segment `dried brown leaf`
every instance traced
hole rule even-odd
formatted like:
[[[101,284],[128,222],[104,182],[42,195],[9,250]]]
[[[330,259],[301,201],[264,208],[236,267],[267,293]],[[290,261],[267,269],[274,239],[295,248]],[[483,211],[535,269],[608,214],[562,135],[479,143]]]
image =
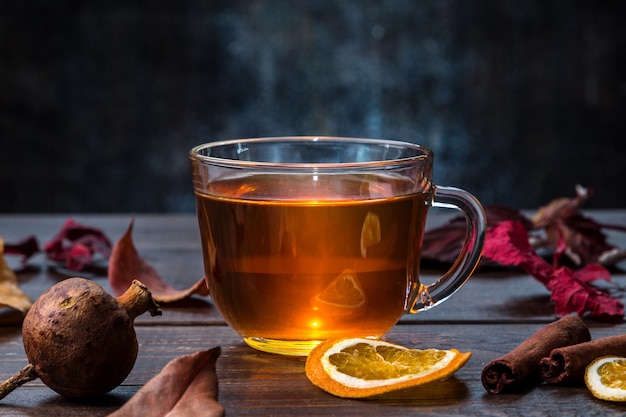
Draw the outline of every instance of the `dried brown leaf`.
[[[128,402],[108,417],[136,417],[140,416],[163,417],[217,417],[224,416],[224,409],[218,402],[218,383],[215,369],[216,363],[221,351],[220,346],[210,349],[179,357],[170,362],[154,377],[143,386]]]
[[[21,289],[18,284],[17,278],[12,270],[7,263],[3,256],[4,250],[4,242],[2,238],[0,238],[0,309],[5,307],[17,310],[25,314],[32,305],[32,301]]]
[[[135,278],[147,286],[152,294],[154,300],[160,303],[168,303],[180,301],[195,294],[196,295],[206,296],[209,292],[204,279],[200,279],[190,288],[183,290],[178,290],[169,285],[158,273],[154,268],[140,256],[133,243],[132,234],[134,220],[131,220],[128,228],[124,234],[116,243],[113,248],[109,261],[108,276],[109,282],[113,291],[117,295],[121,295],[130,285]]]
[[[539,208],[531,220],[535,228],[540,228],[545,227],[558,220],[569,217],[577,213],[582,205],[592,196],[592,191],[582,186],[578,185],[575,187],[576,193],[576,197],[570,198],[557,198],[545,206]]]
[[[555,264],[561,264],[561,256],[566,256],[577,268],[594,263],[599,263],[605,266],[612,266],[626,258],[626,250],[617,247],[609,243],[603,229],[610,229],[626,231],[626,226],[602,225],[580,211],[581,206],[590,198],[593,192],[581,186],[576,186],[576,196],[572,198],[560,198],[539,209],[532,219],[533,224],[536,229],[544,228],[545,236],[543,240],[536,240],[537,245],[553,251]]]

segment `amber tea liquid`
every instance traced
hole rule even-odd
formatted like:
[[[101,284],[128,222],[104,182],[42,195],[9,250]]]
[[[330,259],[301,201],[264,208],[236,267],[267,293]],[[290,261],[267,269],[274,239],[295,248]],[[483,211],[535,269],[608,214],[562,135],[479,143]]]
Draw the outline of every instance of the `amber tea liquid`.
[[[208,283],[214,303],[230,326],[240,333],[249,345],[262,350],[291,354],[305,354],[323,339],[335,336],[383,336],[405,312],[408,293],[418,284],[419,252],[427,208],[427,195],[421,194],[393,197],[394,190],[398,188],[400,179],[384,176],[327,178],[300,175],[282,179],[280,185],[269,174],[236,178],[210,183],[207,195],[196,191],[196,201]],[[281,198],[265,197],[277,189]],[[360,196],[346,199],[343,195]]]

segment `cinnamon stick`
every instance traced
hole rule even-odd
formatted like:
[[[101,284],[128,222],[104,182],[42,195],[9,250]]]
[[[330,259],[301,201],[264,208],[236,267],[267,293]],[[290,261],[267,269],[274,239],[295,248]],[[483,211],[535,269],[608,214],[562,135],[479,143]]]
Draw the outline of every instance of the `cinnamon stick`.
[[[547,356],[553,349],[589,341],[591,337],[588,328],[578,316],[570,315],[562,318],[545,326],[532,335],[510,352],[490,362],[485,366],[482,372],[482,382],[484,387],[489,393],[497,394],[505,390],[509,390],[523,386],[535,379],[540,382],[540,375],[539,363],[541,359]]]
[[[610,355],[619,356],[626,356],[626,334],[606,337],[570,346],[553,349],[548,357],[541,359],[540,363],[541,377],[545,382],[555,384],[562,384],[575,382],[583,379],[587,365],[597,358]]]

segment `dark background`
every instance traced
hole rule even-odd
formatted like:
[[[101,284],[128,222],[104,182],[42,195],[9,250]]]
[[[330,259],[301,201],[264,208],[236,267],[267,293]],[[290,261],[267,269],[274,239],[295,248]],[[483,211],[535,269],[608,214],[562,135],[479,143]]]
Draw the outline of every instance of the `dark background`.
[[[577,182],[596,191],[587,207],[626,207],[624,143],[626,128],[626,1],[425,0],[210,1],[24,1],[0,0],[0,212],[190,212],[194,210],[187,151],[196,144],[218,139],[282,135],[334,135],[390,138],[422,143],[436,151],[435,176],[437,184],[461,186],[477,195],[485,204],[505,204],[518,208],[535,208],[557,197],[573,195]]]

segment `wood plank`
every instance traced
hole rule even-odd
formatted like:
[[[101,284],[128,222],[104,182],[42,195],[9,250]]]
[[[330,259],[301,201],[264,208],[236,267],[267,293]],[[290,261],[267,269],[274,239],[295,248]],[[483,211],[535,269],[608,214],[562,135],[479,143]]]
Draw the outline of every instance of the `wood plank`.
[[[473,351],[474,357],[450,380],[365,401],[346,400],[333,397],[312,386],[303,374],[304,359],[271,355],[255,351],[245,346],[235,332],[225,326],[218,312],[206,303],[185,307],[164,307],[163,317],[140,316],[136,324],[141,350],[135,368],[124,384],[96,403],[82,404],[65,400],[37,381],[33,381],[0,402],[0,416],[96,416],[105,415],[117,408],[170,360],[178,356],[218,345],[223,347],[223,353],[218,363],[220,386],[220,402],[226,407],[228,415],[328,415],[359,416],[368,414],[388,416],[423,415],[587,415],[623,415],[625,406],[594,400],[583,386],[563,388],[543,385],[520,394],[488,395],[480,384],[480,373],[485,363],[510,350],[543,325],[554,319],[548,292],[534,279],[515,270],[499,269],[482,269],[451,299],[435,309],[405,318],[387,335],[387,339],[412,347],[456,348]],[[182,288],[192,284],[203,273],[195,217],[191,215],[141,215],[136,217],[134,237],[139,251],[172,285]],[[0,215],[0,236],[10,242],[35,233],[42,243],[53,237],[68,215]],[[5,379],[25,365],[18,315],[6,310],[0,311],[0,378]],[[69,276],[70,272],[55,268],[36,259],[28,267],[19,271],[18,276],[25,291],[34,298],[55,283]],[[101,228],[114,240],[126,230],[131,214],[73,216],[76,220]],[[589,322],[594,338],[626,332],[626,324],[609,325]],[[606,223],[626,224],[626,210],[593,212],[593,216]],[[86,276],[109,289],[105,268],[85,271]],[[621,247],[626,247],[626,239],[623,233],[609,233]],[[433,279],[443,271],[428,268],[423,274],[425,280]],[[619,272],[613,278],[622,285],[626,285],[626,276]]]
[[[503,325],[499,324],[475,325],[398,325],[390,332],[387,339],[412,347],[456,348],[473,352],[473,357],[452,379],[367,400],[351,400],[336,398],[313,386],[304,375],[304,359],[267,354],[246,347],[232,330],[224,326],[188,327],[151,326],[138,328],[140,351],[134,370],[124,384],[97,402],[82,404],[68,401],[60,397],[37,381],[28,384],[6,397],[0,405],[0,416],[54,415],[75,416],[83,415],[103,416],[117,408],[170,360],[178,356],[219,345],[223,352],[218,362],[218,375],[220,387],[220,401],[229,416],[289,416],[293,415],[326,416],[332,415],[351,416],[375,415],[390,416],[423,415],[427,416],[508,415],[559,415],[568,416],[623,415],[624,406],[593,399],[584,386],[564,387],[541,385],[521,393],[493,395],[487,394],[480,383],[480,374],[484,364],[514,347],[541,326],[533,324]],[[19,332],[0,329],[0,377],[5,378],[25,364],[19,348],[20,340]],[[624,332],[625,325],[599,326],[591,328],[594,338]]]

